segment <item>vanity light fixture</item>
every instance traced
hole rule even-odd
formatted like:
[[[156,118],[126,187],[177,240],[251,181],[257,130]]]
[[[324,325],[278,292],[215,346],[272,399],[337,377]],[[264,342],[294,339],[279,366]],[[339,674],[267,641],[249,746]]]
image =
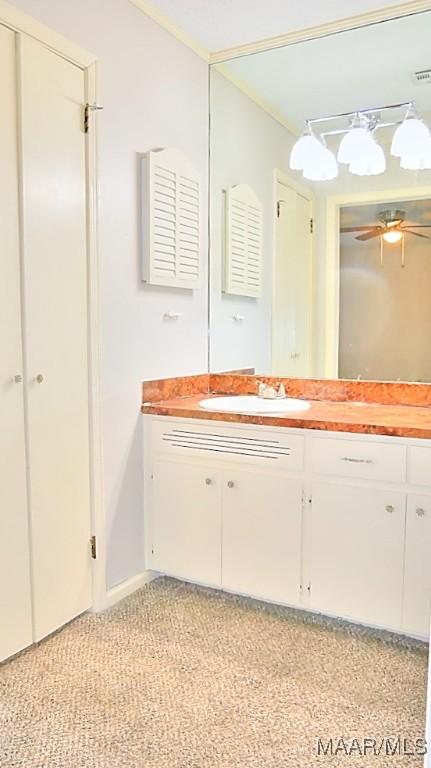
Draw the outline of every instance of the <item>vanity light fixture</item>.
[[[332,151],[328,149],[322,141],[319,151],[313,157],[312,162],[308,161],[305,165],[303,171],[304,178],[314,181],[324,180],[322,181],[333,180],[338,174],[338,166],[335,156]]]
[[[295,144],[291,152],[289,165],[292,170],[299,170],[303,171],[306,165],[314,159],[320,151],[320,143],[313,132],[309,121],[307,121],[303,134]]]
[[[416,170],[431,169],[431,135],[429,130],[425,123],[417,117],[415,106],[416,105],[412,104],[408,107],[406,115],[403,121],[397,128],[394,134],[391,147],[391,154],[396,157],[400,157],[400,166],[405,169],[412,170]]]
[[[334,180],[338,173],[337,163],[346,164],[353,175],[365,176],[378,175],[386,171],[386,158],[383,150],[376,140],[375,133],[378,129],[396,126],[391,147],[391,155],[400,158],[400,168],[411,170],[431,169],[431,133],[425,123],[417,116],[414,101],[307,120],[303,135],[295,144],[292,150],[289,164],[291,169],[302,171],[304,178],[314,181]],[[326,136],[342,135],[336,158],[334,154],[326,145]],[[348,123],[347,127],[337,127],[315,133],[317,124],[328,123],[341,120]],[[404,119],[389,118],[383,122],[382,112],[399,112],[406,109]]]
[[[307,122],[303,134],[294,146],[291,153],[289,165],[291,169],[303,171],[304,178],[315,181],[322,180],[331,180],[337,176],[338,172],[338,168],[334,154],[327,148],[324,139],[316,137],[312,130],[310,123]]]

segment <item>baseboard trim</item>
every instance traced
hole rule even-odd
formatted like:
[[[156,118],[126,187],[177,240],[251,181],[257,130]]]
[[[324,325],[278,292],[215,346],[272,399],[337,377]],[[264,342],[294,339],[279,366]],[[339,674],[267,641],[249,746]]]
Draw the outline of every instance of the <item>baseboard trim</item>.
[[[110,608],[136,591],[160,576],[158,572],[150,570],[147,570],[117,585],[108,591],[107,590],[103,608],[104,610]]]

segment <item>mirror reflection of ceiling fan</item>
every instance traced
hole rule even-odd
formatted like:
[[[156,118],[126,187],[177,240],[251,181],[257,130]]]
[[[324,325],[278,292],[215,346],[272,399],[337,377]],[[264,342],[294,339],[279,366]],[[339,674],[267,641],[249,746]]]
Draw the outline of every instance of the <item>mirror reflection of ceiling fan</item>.
[[[356,227],[342,227],[340,231],[344,233],[362,232],[354,238],[360,241],[366,241],[379,236],[389,243],[395,243],[400,241],[406,233],[424,239],[430,239],[430,236],[414,231],[417,229],[431,228],[431,224],[404,224],[406,216],[406,212],[402,210],[389,210],[382,211],[377,218],[382,223],[379,225],[368,225]]]

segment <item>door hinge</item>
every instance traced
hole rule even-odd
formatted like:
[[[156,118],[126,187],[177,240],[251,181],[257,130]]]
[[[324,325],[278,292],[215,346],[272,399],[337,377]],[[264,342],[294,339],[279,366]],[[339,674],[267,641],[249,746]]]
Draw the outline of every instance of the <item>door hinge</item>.
[[[310,218],[310,234],[313,234],[314,232],[314,218]]]
[[[97,557],[96,536],[93,535],[90,540],[90,544],[91,556],[92,559],[97,559]]]
[[[89,126],[90,112],[98,111],[103,110],[103,106],[95,104],[91,104],[87,103],[84,108],[84,132],[86,135],[89,131]]]

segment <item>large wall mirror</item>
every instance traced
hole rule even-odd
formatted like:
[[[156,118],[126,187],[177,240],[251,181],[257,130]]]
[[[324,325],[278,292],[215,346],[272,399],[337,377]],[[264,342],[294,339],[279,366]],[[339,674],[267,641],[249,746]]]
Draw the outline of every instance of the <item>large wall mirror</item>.
[[[431,382],[431,12],[424,12],[234,59],[211,66],[210,95],[211,121],[210,151],[211,209],[210,296],[210,371],[253,369],[256,373],[281,376],[395,380]]]

